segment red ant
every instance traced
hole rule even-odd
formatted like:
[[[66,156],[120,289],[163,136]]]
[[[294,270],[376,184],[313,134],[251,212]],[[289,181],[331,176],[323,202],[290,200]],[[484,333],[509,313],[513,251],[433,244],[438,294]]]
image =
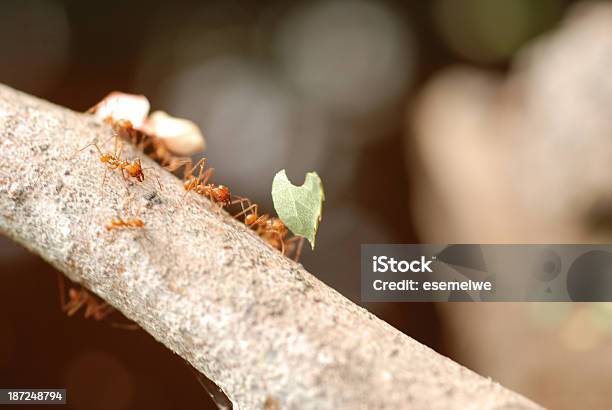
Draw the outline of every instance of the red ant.
[[[171,172],[175,171],[184,165],[186,169],[191,166],[191,159],[184,157],[176,157],[169,151],[164,142],[160,139],[143,131],[136,129],[129,120],[114,120],[110,117],[105,121],[112,125],[114,131],[123,138],[138,146],[141,151],[146,152],[148,147],[152,147],[150,151],[147,155]]]
[[[143,134],[142,132],[138,130],[133,126],[132,122],[126,119],[115,120],[111,117],[107,117],[105,122],[111,125],[114,132],[118,135],[130,141],[135,144],[142,138]]]
[[[72,288],[68,290],[68,301],[66,301],[65,282],[62,274],[58,272],[58,283],[60,298],[61,309],[70,317],[77,313],[81,308],[85,307],[84,318],[92,318],[97,321],[102,321],[116,310],[113,307],[82,287],[78,289]],[[132,330],[138,329],[138,325],[133,323],[127,324],[116,323],[112,322],[110,326]]]
[[[110,231],[114,229],[127,228],[144,228],[145,224],[143,220],[138,217],[131,219],[125,219],[125,220],[120,217],[115,217],[109,223],[105,225],[106,231]]]
[[[97,150],[100,156],[100,161],[108,166],[106,171],[120,169],[122,176],[126,179],[130,177],[134,178],[139,182],[143,182],[145,178],[144,171],[153,168],[142,168],[141,160],[137,158],[131,161],[122,159],[121,156],[123,149],[123,142],[119,146],[117,135],[115,133],[115,153],[103,153],[99,146],[95,143],[90,143],[76,152],[80,152],[93,145]],[[158,177],[156,176],[157,181],[161,189],[161,184]],[[106,178],[106,172],[104,173],[103,185]]]
[[[172,155],[165,142],[155,135],[156,125],[154,124],[147,126],[147,122],[156,117],[159,121],[160,112],[154,113],[149,117],[150,104],[146,97],[114,91],[109,94],[98,103],[85,112],[94,114],[97,118],[111,125],[116,134],[138,146],[144,153],[149,144],[152,148],[148,155],[172,172],[184,165],[191,164],[191,160],[186,158],[178,158]],[[163,117],[169,117],[164,113]]]
[[[229,206],[233,203],[231,199],[232,198],[230,190],[227,186],[222,185],[208,184],[208,181],[214,172],[214,168],[210,168],[204,171],[207,159],[203,157],[199,162],[188,171],[186,173],[184,179],[184,187],[187,192],[192,190],[199,194],[207,197],[215,203],[219,203],[223,207]],[[199,166],[198,178],[194,176],[193,171]]]
[[[298,261],[301,255],[304,237],[294,237],[286,239],[289,231],[285,224],[279,218],[271,217],[267,214],[258,215],[258,204],[251,204],[248,199],[244,198],[240,200],[241,206],[245,201],[250,205],[246,208],[244,208],[241,212],[235,215],[236,219],[244,214],[244,223],[249,227],[254,228],[258,235],[270,245],[285,255],[290,255],[295,249],[295,255],[294,259]],[[297,247],[295,242],[298,242]]]
[[[140,217],[140,210],[138,210],[133,218],[126,218],[129,213],[129,201],[126,205],[125,210],[126,219],[119,216],[112,218],[110,222],[105,225],[106,231],[111,231],[115,229],[129,229],[131,228],[142,229],[145,227],[145,223]]]
[[[172,154],[168,149],[164,141],[154,136],[144,134],[146,137],[142,146],[143,153],[149,144],[151,146],[151,150],[148,154],[148,156],[157,162],[166,169],[171,172],[175,171],[184,166],[188,170],[191,166],[192,162],[190,158],[186,157],[178,157]]]
[[[102,320],[112,313],[114,308],[106,303],[101,301],[95,296],[83,288],[78,289],[72,288],[68,290],[68,301],[66,301],[65,294],[65,286],[62,274],[59,274],[59,282],[60,300],[62,311],[68,315],[66,316],[72,316],[76,313],[83,307],[85,307],[84,317],[89,318],[91,317],[98,321]]]

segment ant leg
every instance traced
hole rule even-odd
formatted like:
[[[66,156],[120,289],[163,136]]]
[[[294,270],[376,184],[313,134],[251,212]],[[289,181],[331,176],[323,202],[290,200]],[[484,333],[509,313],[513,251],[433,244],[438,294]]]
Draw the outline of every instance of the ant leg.
[[[263,214],[265,215],[260,215],[257,219],[250,224],[246,224],[246,221],[245,224],[250,228],[256,228],[257,234],[261,236],[266,230],[264,227],[262,231],[258,228],[262,225],[269,219],[269,215],[267,214]],[[257,206],[254,213],[253,211],[253,214],[257,215]]]
[[[215,213],[220,214],[222,209],[223,209],[223,204],[215,201],[212,191],[204,195],[211,203],[213,209],[215,209]]]
[[[163,167],[170,172],[173,172],[184,166],[187,167],[188,164],[191,164],[191,159],[172,159],[168,164]]]
[[[228,208],[229,207],[236,204],[240,204],[241,208],[242,211],[246,210],[244,204],[247,203],[249,207],[251,204],[250,199],[241,197],[235,195],[231,195],[230,199],[227,204]],[[233,216],[236,217],[236,215]]]
[[[129,192],[129,188],[128,191],[128,198],[125,202],[124,207],[124,216],[126,219],[126,220],[130,218],[129,211],[129,207],[133,199],[133,195],[130,195]]]
[[[185,200],[187,196],[191,189],[192,191],[193,187],[191,188],[185,188],[185,192],[182,198],[181,203],[184,207],[185,201]]]
[[[269,219],[269,215],[268,214],[264,214],[264,215],[259,216],[256,220],[251,226],[256,226],[264,223]]]
[[[118,161],[121,161],[121,156],[124,148],[124,144],[122,142],[118,147],[118,138],[119,137],[115,136],[115,149],[116,157]]]
[[[65,311],[66,315],[69,317],[73,316],[83,305],[85,303],[82,301],[77,301],[79,302],[75,302],[70,308]],[[69,304],[71,303],[70,301]]]
[[[185,177],[183,187],[184,185],[185,192],[182,198],[181,202],[184,206],[186,198],[189,192],[196,189],[198,185],[190,178],[194,178],[192,174],[191,176]]]
[[[121,173],[122,177],[122,178],[125,184],[126,191],[129,193],[129,188],[131,183],[129,173],[124,169],[120,167],[119,168],[118,168]]]
[[[212,176],[214,173],[214,168],[209,168],[202,174],[204,175],[200,175],[199,180],[203,185],[207,185],[209,180]]]
[[[200,184],[202,181],[204,177],[205,179],[207,175],[208,177],[208,169],[206,172],[205,170],[207,159],[205,158],[204,157],[200,163],[198,174],[197,182],[196,185]],[[203,178],[203,174],[205,175]],[[206,183],[207,182],[203,183],[206,184]]]
[[[84,305],[85,301],[86,301],[84,296],[80,293],[79,292],[79,296],[78,300],[74,301],[69,301],[68,304],[66,311],[67,316],[72,316]]]
[[[95,315],[95,312],[97,308],[95,300],[91,299],[89,299],[87,303],[86,301],[85,307],[84,318],[88,319],[90,317]],[[91,295],[89,295],[89,298],[91,298]]]
[[[248,225],[246,226],[248,226],[255,229],[258,235],[261,236],[267,232],[277,232],[275,231],[271,231],[265,227],[265,222],[269,220],[269,218],[270,218],[268,214],[263,214],[258,217],[252,224]]]
[[[143,133],[141,133],[135,129],[133,129],[133,134],[132,132],[131,137],[133,140],[134,145],[136,145],[137,149],[143,152],[144,152],[147,147],[149,136]]]
[[[277,231],[273,231],[278,237],[279,240],[281,245],[281,249],[280,250],[283,255],[285,255],[285,250],[286,250],[285,246],[285,242],[281,233]]]
[[[65,281],[62,273],[58,272],[58,287],[60,299],[61,310],[64,312],[67,310],[68,302],[66,302],[65,289]]]
[[[295,262],[299,262],[301,255],[304,243],[304,237],[300,237],[300,239],[298,243],[297,248],[295,252],[294,259]]]
[[[243,212],[245,210],[244,203],[245,201],[248,204],[247,207],[251,206],[251,202],[250,199],[246,198],[241,198],[240,201],[240,205]]]
[[[201,185],[202,176],[207,160],[208,159],[204,157],[197,162],[190,170],[186,170],[184,177],[185,183],[190,182],[184,185],[186,191],[183,197],[182,202],[184,205],[188,192],[192,190],[196,190]],[[193,179],[194,175],[193,172],[199,165],[198,177],[194,181]],[[206,175],[208,173],[208,169],[204,174]]]
[[[286,249],[285,242],[281,234],[279,233],[278,232],[278,236],[281,243],[281,252],[284,256],[285,255]]]
[[[109,169],[107,167],[104,172],[103,180],[102,181],[101,188],[103,188],[105,184],[106,179],[108,174]],[[123,170],[122,171],[123,173]]]
[[[114,308],[110,305],[106,303],[101,303],[95,302],[97,303],[96,305],[92,307],[92,315],[95,320],[100,321],[104,319],[111,314],[114,310]]]
[[[246,213],[252,210],[254,211],[251,213],[257,214],[257,210],[258,206],[257,204],[253,204],[249,205],[246,209],[242,204],[242,202],[240,202],[240,203],[242,207],[242,211],[233,216],[235,217],[234,218],[238,219],[239,217],[245,215],[246,217]]]
[[[176,157],[172,155],[165,151],[166,155],[157,155],[157,151],[154,151],[153,154],[164,168],[171,172],[175,171],[182,167],[185,167],[184,176],[192,166],[192,160],[189,156]]]
[[[295,249],[294,261],[298,262],[301,256],[303,246],[305,237],[300,236],[295,236],[291,238],[285,243],[290,244],[292,244],[297,241],[298,243],[297,247]]]
[[[146,168],[142,168],[142,171],[149,170],[150,170],[153,172],[156,179],[158,183],[160,190],[163,190],[163,188],[160,182],[159,177],[159,173],[152,167],[148,167]]]
[[[184,177],[185,180],[194,176],[194,172],[197,167],[200,167],[200,175],[207,162],[207,157],[203,157],[194,165],[188,171],[186,170]]]
[[[99,301],[96,297],[91,294],[88,294],[88,301],[86,305],[86,310],[84,316],[86,318],[92,317],[98,321],[103,319],[107,316],[112,312],[112,307],[109,312],[110,305],[104,302]]]
[[[209,179],[214,171],[214,168],[210,168],[205,170],[205,167],[207,162],[207,158],[203,157],[199,162],[199,169],[198,176],[196,180],[196,186],[200,184],[206,185]]]

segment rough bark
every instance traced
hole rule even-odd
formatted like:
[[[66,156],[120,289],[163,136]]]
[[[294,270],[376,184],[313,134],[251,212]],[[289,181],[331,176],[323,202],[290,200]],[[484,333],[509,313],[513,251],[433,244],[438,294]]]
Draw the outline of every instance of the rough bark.
[[[267,398],[278,400],[282,409],[487,409],[538,408],[535,404],[423,346],[356,305],[262,242],[259,238],[203,198],[184,194],[180,181],[145,158],[142,163],[159,171],[162,191],[150,173],[144,183],[128,183],[116,172],[110,172],[102,185],[105,168],[93,147],[76,154],[76,150],[95,140],[108,152],[113,148],[110,128],[87,117],[0,85],[0,230],[112,304],[154,337],[217,383],[238,409],[262,409]],[[121,214],[129,197],[131,213],[139,209],[147,227],[143,230],[106,231],[104,225],[113,217]],[[138,156],[134,148],[126,145],[125,158]]]

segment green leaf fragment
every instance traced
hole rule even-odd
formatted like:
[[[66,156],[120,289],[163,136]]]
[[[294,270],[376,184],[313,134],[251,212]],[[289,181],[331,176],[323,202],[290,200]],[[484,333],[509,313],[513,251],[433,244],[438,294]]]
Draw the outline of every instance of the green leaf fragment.
[[[291,230],[294,235],[305,237],[310,243],[313,250],[315,246],[315,238],[319,223],[322,217],[322,209],[324,198],[324,193],[321,179],[316,172],[307,173],[304,184],[300,186],[293,185],[289,180],[284,169],[276,174],[273,180],[272,187],[272,196],[275,209],[279,217],[287,227]]]

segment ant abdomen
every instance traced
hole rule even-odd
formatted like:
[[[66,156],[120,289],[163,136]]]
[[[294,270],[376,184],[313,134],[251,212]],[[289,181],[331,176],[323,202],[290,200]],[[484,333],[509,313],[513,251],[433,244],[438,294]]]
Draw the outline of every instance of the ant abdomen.
[[[254,224],[257,219],[257,215],[255,214],[249,214],[245,217],[244,222],[247,226],[250,226]]]

